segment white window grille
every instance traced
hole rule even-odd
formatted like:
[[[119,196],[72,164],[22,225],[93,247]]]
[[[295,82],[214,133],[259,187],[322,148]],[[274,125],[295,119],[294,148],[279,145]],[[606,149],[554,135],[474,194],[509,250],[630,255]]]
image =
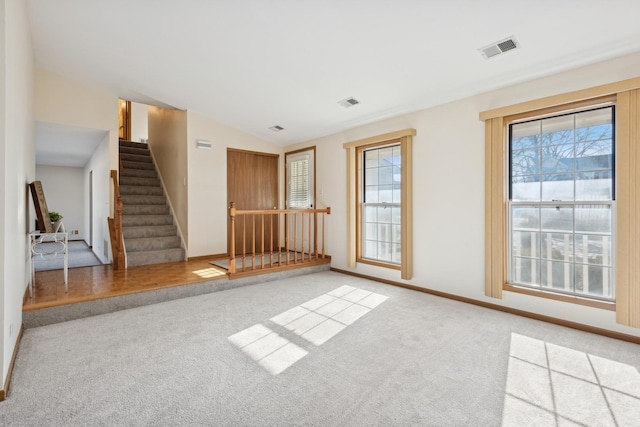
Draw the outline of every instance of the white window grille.
[[[397,145],[377,147],[364,150],[362,162],[363,166],[362,205],[362,257],[366,259],[375,260],[395,264],[401,264],[401,146]]]

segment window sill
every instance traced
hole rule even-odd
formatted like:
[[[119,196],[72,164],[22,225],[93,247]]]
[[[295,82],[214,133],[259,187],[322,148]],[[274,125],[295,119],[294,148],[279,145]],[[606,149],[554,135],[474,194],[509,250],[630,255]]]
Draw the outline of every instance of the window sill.
[[[387,268],[400,271],[401,269],[401,265],[396,264],[386,263],[382,261],[378,261],[367,259],[362,258],[358,258],[357,261],[359,263],[373,265],[375,266]]]
[[[566,295],[549,292],[544,290],[532,289],[506,283],[503,287],[503,290],[506,291],[528,295],[550,299],[558,301],[566,302],[612,311],[616,311],[616,303],[585,298],[577,296]]]

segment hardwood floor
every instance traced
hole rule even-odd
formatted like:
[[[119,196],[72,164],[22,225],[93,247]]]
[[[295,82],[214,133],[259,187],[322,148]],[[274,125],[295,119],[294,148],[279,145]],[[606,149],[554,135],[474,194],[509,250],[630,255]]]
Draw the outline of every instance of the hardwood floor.
[[[114,271],[111,265],[105,265],[90,267],[72,268],[68,270],[68,293],[64,292],[63,270],[56,270],[36,272],[33,298],[30,298],[28,288],[24,300],[23,311],[31,310],[128,294],[176,286],[185,285],[213,280],[219,278],[227,278],[226,270],[213,266],[210,258],[180,262],[132,267],[125,270]]]

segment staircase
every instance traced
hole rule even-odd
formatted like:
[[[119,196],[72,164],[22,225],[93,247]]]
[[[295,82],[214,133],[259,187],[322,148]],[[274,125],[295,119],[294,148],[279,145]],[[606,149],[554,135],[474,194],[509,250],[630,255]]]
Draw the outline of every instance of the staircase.
[[[149,150],[147,144],[124,141],[120,141],[119,145],[121,165],[120,176],[120,192],[123,203],[122,227],[128,267],[143,265],[185,261],[185,252],[181,245],[181,241],[165,198],[164,192]]]

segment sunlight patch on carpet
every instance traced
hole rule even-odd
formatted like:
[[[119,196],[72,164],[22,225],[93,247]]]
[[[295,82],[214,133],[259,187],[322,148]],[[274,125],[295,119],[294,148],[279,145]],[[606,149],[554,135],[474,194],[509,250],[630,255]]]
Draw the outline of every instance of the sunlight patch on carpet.
[[[343,286],[286,311],[269,319],[273,323],[301,337],[308,342],[316,346],[322,345],[386,300],[387,296],[348,286]],[[229,340],[265,369],[273,375],[278,375],[308,354],[308,352],[262,324],[257,324],[228,337]]]
[[[640,419],[640,374],[635,367],[536,339],[512,333],[502,423],[503,427],[526,425],[532,423],[538,425],[574,425],[601,426],[632,425]]]
[[[270,319],[274,323],[281,326],[298,335],[317,346],[321,345],[389,298],[382,295],[345,285],[293,308]]]
[[[227,338],[272,375],[277,375],[308,354],[308,352],[292,343],[271,330],[262,324],[257,324]]]

